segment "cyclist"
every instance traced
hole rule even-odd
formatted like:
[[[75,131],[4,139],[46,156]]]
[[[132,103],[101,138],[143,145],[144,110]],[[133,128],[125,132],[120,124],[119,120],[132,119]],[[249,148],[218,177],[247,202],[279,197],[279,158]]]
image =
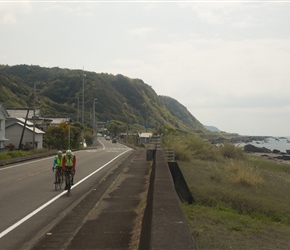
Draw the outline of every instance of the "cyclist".
[[[54,170],[56,170],[55,173],[55,180],[54,184],[56,184],[57,178],[57,174],[60,173],[61,173],[61,182],[63,182],[63,178],[62,163],[62,151],[58,151],[56,157],[55,155],[52,169],[54,173]]]
[[[72,186],[74,184],[73,181],[75,173],[76,163],[76,157],[72,152],[71,150],[67,150],[65,155],[63,156],[62,161],[62,170],[65,171],[65,169],[69,169],[72,170],[71,175],[71,182]],[[65,181],[67,177],[65,173]],[[67,188],[67,186],[65,186],[65,191]]]

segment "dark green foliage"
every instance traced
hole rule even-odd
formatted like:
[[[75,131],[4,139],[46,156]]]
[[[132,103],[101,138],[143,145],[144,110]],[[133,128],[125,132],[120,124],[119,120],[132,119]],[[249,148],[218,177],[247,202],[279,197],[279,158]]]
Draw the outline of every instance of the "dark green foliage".
[[[30,154],[26,151],[16,150],[13,151],[5,152],[0,154],[0,160],[9,159],[13,158],[26,156]]]
[[[194,125],[195,123],[194,129],[204,130],[204,128],[202,124],[189,112],[187,111],[186,107],[185,107],[176,100],[170,97],[164,96],[160,96],[159,98],[164,102],[167,108],[171,114],[172,115],[179,120],[184,123],[185,126],[191,127],[193,123]]]
[[[69,142],[68,138],[70,133],[70,148],[75,149],[76,149],[80,148],[81,136],[81,130],[78,126],[74,126],[70,125],[70,128],[67,124],[63,123],[58,126],[49,126],[48,130],[44,136],[44,142],[46,147],[49,148],[53,148],[61,150],[67,149],[69,146]]]
[[[205,131],[200,122],[195,119],[186,108],[172,98],[158,96],[150,86],[139,79],[133,79],[120,75],[105,74],[105,73],[98,74],[93,72],[55,68],[46,68],[38,66],[19,65],[15,66],[8,66],[0,65],[0,101],[7,108],[15,108],[32,107],[34,98],[34,88],[36,93],[36,106],[40,108],[41,116],[46,117],[69,117],[76,121],[77,115],[78,101],[79,103],[79,121],[81,121],[83,92],[82,90],[84,85],[84,113],[85,126],[91,127],[93,123],[92,118],[92,112],[95,98],[97,98],[95,105],[95,117],[97,122],[104,122],[108,120],[118,120],[125,124],[139,124],[140,128],[144,129],[145,125],[157,131],[160,126],[170,127],[179,131],[187,131],[203,133]]]
[[[125,133],[127,131],[128,127],[127,125],[119,121],[112,120],[111,122],[110,120],[110,124],[106,126],[106,127],[109,132],[109,134],[113,137],[117,137],[117,135],[121,133]]]

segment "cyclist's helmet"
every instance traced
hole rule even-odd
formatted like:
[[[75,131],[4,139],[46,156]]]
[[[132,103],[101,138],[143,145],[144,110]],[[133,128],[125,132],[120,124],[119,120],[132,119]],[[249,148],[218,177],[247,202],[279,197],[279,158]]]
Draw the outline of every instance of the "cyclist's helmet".
[[[62,151],[58,151],[57,153],[58,155],[62,155]]]
[[[71,150],[67,150],[66,153],[66,155],[72,155],[72,151]]]

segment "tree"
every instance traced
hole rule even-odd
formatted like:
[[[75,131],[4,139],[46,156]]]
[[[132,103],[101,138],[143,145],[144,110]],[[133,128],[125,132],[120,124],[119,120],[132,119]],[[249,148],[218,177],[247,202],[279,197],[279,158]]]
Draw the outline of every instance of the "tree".
[[[109,125],[106,126],[106,127],[109,132],[113,137],[117,137],[118,134],[122,132],[125,132],[127,128],[127,125],[123,123],[120,121],[115,120],[111,120]]]
[[[70,136],[70,147],[73,149],[77,149],[80,147],[81,135],[81,131],[79,127],[76,127],[71,124],[69,125],[64,122],[57,126],[50,126],[44,136],[44,141],[47,147],[51,149],[60,149],[60,150],[69,148],[68,147],[69,141],[68,142]]]

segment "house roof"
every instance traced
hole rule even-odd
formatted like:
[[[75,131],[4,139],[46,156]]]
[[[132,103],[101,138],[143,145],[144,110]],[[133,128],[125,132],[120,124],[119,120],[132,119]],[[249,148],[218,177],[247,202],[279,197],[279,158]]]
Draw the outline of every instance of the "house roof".
[[[22,123],[23,124],[25,123],[25,119],[23,118],[19,118],[9,117],[6,121],[6,128],[18,122]],[[27,126],[33,126],[33,123],[27,120],[26,123]]]
[[[16,119],[22,123],[24,124],[25,123],[25,119],[23,118],[14,118]],[[33,123],[27,120],[26,123],[27,126],[33,126]]]
[[[45,132],[35,127],[35,128],[34,128],[30,126],[25,126],[25,128],[33,132],[34,130],[35,129],[35,133],[38,134],[45,134]],[[23,127],[24,124],[20,122],[15,123]]]
[[[151,133],[139,133],[139,135],[138,133],[139,137],[146,138],[152,137],[153,134]]]
[[[67,120],[67,118],[47,118],[45,119],[50,119],[51,121],[50,125],[51,124],[54,125],[58,125],[63,122],[66,122]]]
[[[6,129],[17,124],[23,127],[25,122],[25,119],[21,118],[11,118],[13,119],[8,119],[6,123]],[[35,127],[34,129],[33,127],[33,123],[32,123],[28,121],[27,120],[25,128],[33,132],[35,129],[35,133],[38,134],[45,134],[45,132]]]
[[[28,108],[6,108],[7,111],[10,117],[19,118],[17,117],[25,118],[27,116],[27,112]],[[29,109],[28,119],[29,117],[29,119],[33,118],[33,113],[34,115],[33,109]],[[35,116],[38,117],[40,112],[39,108],[38,110],[37,108],[35,111]]]

